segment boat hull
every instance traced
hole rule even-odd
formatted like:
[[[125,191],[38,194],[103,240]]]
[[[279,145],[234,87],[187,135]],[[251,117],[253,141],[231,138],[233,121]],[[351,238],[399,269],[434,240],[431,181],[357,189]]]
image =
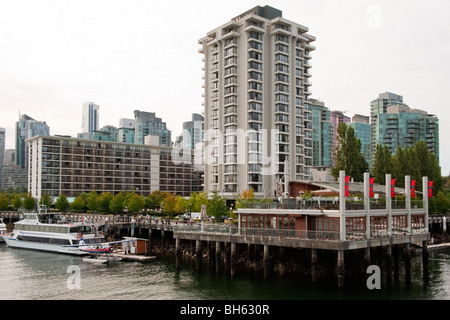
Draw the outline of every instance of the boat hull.
[[[21,249],[50,252],[57,253],[75,255],[87,255],[88,253],[80,251],[78,247],[70,247],[61,245],[42,243],[26,241],[20,241],[14,238],[12,238],[7,235],[3,235],[3,238],[6,243],[8,247],[12,248]]]

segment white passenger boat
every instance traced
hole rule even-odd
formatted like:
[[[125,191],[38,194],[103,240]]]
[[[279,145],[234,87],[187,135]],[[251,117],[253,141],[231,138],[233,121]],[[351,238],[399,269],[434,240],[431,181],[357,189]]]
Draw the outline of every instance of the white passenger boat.
[[[83,222],[79,222],[67,224],[63,222],[58,214],[48,214],[24,213],[24,219],[14,223],[14,229],[12,233],[2,235],[8,247],[69,254],[80,255],[84,255],[88,254],[87,250],[91,244],[94,247],[102,246],[106,241],[104,237],[96,234],[95,225]]]
[[[6,225],[1,218],[0,219],[0,243],[4,242],[2,235],[7,233],[7,229]]]

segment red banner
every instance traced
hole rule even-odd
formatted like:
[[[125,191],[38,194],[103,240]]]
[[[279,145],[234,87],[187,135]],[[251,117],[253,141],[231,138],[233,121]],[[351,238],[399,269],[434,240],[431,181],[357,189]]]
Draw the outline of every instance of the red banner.
[[[411,198],[415,198],[415,188],[416,182],[415,180],[411,180],[411,190],[410,188],[411,192]]]
[[[349,197],[349,188],[350,176],[345,176],[345,197]]]
[[[428,184],[428,198],[432,198],[432,191],[433,181],[429,181]]]
[[[374,178],[369,178],[369,197],[372,198],[374,197],[373,185],[374,183]]]
[[[391,179],[391,196],[392,198],[395,197],[395,183],[396,179]]]

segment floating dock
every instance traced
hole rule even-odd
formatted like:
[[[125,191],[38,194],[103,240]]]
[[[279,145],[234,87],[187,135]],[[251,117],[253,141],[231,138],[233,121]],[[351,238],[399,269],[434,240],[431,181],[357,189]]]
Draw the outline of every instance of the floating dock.
[[[117,253],[115,253],[110,254],[114,257],[120,258],[123,260],[122,261],[141,262],[148,262],[153,260],[156,259],[156,256],[148,256],[142,255],[128,254],[115,252]]]

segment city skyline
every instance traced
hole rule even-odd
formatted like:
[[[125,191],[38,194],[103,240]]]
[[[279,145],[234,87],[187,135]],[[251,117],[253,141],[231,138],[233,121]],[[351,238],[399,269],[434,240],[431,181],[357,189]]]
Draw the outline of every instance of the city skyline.
[[[450,51],[450,44],[443,41],[450,38],[450,30],[446,24],[445,14],[450,8],[448,1],[434,1],[430,4],[422,1],[343,1],[273,1],[267,4],[256,1],[209,2],[201,0],[185,2],[139,1],[79,1],[75,3],[60,3],[56,1],[6,1],[0,3],[0,58],[8,63],[0,66],[0,103],[3,112],[0,126],[6,129],[6,149],[14,148],[14,128],[19,112],[48,123],[52,134],[76,136],[80,129],[82,102],[92,101],[100,106],[100,127],[107,125],[118,126],[119,118],[131,118],[135,109],[155,113],[165,121],[175,137],[181,132],[183,122],[188,121],[192,113],[202,113],[202,56],[199,52],[198,39],[221,23],[257,5],[269,5],[281,10],[286,19],[303,23],[316,38],[312,59],[311,97],[323,101],[330,110],[341,110],[348,116],[370,114],[370,102],[383,92],[389,91],[404,96],[410,107],[424,110],[440,118],[440,163],[443,176],[450,173],[450,143],[444,138],[449,136],[450,129],[445,118],[445,102],[450,98],[445,86],[450,62],[445,59]]]

